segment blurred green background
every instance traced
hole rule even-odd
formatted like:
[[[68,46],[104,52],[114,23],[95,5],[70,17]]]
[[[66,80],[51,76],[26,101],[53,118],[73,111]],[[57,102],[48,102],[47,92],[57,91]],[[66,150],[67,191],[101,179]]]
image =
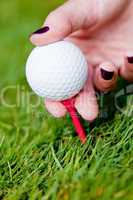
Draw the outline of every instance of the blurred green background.
[[[40,0],[37,1],[33,0],[27,0],[29,1],[23,0],[24,1],[18,0],[13,0],[9,1],[5,0],[1,0],[0,3],[0,11],[1,15],[0,20],[0,35],[1,39],[0,52],[0,62],[1,68],[0,66],[1,82],[1,86],[9,83],[10,84],[15,84],[21,81],[24,83],[25,79],[25,75],[24,70],[25,63],[28,53],[30,52],[31,46],[28,39],[29,34],[36,29],[37,29],[41,26],[49,12],[63,2],[63,0],[55,0],[47,1],[49,0],[44,1]]]
[[[20,122],[25,123],[30,123],[32,115],[28,114],[31,110],[31,104],[35,104],[37,100],[35,94],[30,98],[27,92],[32,92],[28,86],[25,75],[25,66],[27,58],[33,47],[29,40],[29,35],[41,26],[49,12],[55,8],[63,2],[62,0],[47,1],[37,0],[39,1],[31,0],[10,0],[12,1],[4,0],[0,0],[0,11],[1,15],[0,20],[0,35],[1,39],[0,52],[0,90],[1,92],[0,97],[1,124],[7,123],[5,124],[14,123],[16,124]],[[36,107],[36,111],[41,112],[37,109]],[[42,114],[43,112],[43,105],[42,107]],[[39,102],[39,107],[41,104]]]
[[[28,86],[25,76],[25,63],[28,55],[33,47],[30,43],[28,39],[29,34],[40,27],[48,13],[65,1],[62,0],[0,0],[0,92],[0,184],[0,199],[7,200],[25,200],[29,199],[34,200],[56,199],[63,200],[93,200],[97,199],[106,200],[111,199],[128,200],[133,199],[133,117],[127,116],[117,113],[112,121],[107,122],[95,127],[89,133],[88,122],[85,123],[86,131],[88,135],[87,143],[83,146],[75,135],[68,116],[64,119],[56,119],[49,115],[44,109],[42,100],[33,95],[29,97],[30,88]],[[32,107],[38,100],[38,106]]]

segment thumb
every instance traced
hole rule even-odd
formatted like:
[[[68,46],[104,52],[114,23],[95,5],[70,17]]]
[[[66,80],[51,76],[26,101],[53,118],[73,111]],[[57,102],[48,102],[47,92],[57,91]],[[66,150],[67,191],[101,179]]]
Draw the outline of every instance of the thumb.
[[[88,1],[84,1],[84,3],[80,0],[69,0],[62,6],[58,8],[54,11],[50,13],[46,19],[42,28],[34,32],[30,37],[31,42],[36,45],[44,45],[58,41],[63,39],[72,33],[80,29],[90,27],[96,23],[96,14],[95,7],[94,3],[88,3]]]

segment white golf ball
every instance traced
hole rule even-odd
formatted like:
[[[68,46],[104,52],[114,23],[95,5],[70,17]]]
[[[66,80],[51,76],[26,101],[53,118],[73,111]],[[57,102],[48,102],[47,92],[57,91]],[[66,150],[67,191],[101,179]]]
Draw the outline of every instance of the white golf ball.
[[[29,84],[34,92],[38,95],[45,98],[56,101],[65,100],[70,98],[78,94],[83,87],[87,79],[88,75],[88,67],[87,62],[83,54],[79,48],[73,44],[69,42],[65,41],[61,41],[45,46],[43,46],[34,48],[29,57],[27,61],[26,68],[26,74]]]

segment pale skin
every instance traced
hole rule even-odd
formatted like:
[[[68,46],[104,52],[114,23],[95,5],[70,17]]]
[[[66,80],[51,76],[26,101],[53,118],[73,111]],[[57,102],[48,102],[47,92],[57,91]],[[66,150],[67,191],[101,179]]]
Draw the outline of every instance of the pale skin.
[[[82,51],[86,57],[88,62],[89,72],[89,78],[84,88],[76,98],[75,105],[76,108],[83,118],[89,121],[93,121],[97,117],[98,113],[98,106],[95,94],[95,89],[102,91],[111,91],[115,87],[117,83],[117,79],[118,75],[131,82],[133,82],[133,11],[133,0],[114,0],[116,1],[108,0],[68,0],[65,4],[58,8],[49,15],[43,24],[44,30],[37,32],[33,33],[30,38],[31,42],[37,46],[44,45],[61,40],[67,40],[72,42],[78,46]],[[59,102],[55,102],[45,99],[45,105],[48,111],[56,117],[62,117],[66,114],[66,110],[64,106]]]

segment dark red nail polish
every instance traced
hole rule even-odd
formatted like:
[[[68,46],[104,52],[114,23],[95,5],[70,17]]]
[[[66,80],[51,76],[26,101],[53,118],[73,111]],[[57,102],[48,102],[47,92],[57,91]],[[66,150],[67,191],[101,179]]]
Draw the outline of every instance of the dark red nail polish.
[[[49,27],[47,26],[44,27],[39,29],[32,33],[32,35],[35,34],[41,34],[45,33],[49,31]]]
[[[128,63],[133,64],[133,56],[131,57],[127,57]]]
[[[103,79],[106,80],[111,80],[113,78],[114,74],[114,72],[110,72],[103,69],[101,69],[101,74]]]

